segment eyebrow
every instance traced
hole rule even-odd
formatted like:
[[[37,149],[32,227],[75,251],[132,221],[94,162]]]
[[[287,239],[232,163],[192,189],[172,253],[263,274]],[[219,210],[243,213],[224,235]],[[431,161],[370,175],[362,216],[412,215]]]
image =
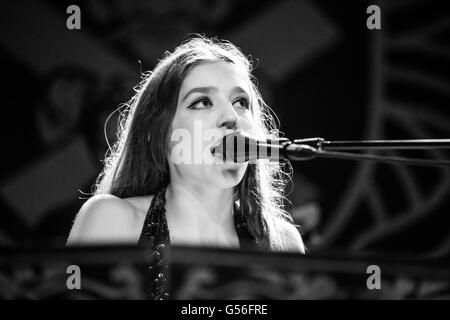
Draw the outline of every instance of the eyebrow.
[[[207,86],[205,87],[196,87],[190,90],[186,93],[182,99],[182,102],[184,102],[187,98],[190,95],[194,93],[201,93],[205,94],[214,93],[218,91],[218,88],[216,87],[211,86]],[[231,91],[231,94],[242,93],[248,94],[245,90],[238,86],[237,87],[233,87]]]

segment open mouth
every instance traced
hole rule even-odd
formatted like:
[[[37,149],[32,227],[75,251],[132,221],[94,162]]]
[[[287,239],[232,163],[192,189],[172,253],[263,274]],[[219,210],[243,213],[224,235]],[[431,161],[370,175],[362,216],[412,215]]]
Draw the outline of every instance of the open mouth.
[[[224,136],[220,139],[215,142],[211,147],[211,153],[215,158],[227,163],[246,162],[246,158],[248,151],[248,141],[246,137],[239,131],[235,131]]]
[[[223,138],[221,138],[212,145],[210,149],[212,155],[215,156],[223,156]]]

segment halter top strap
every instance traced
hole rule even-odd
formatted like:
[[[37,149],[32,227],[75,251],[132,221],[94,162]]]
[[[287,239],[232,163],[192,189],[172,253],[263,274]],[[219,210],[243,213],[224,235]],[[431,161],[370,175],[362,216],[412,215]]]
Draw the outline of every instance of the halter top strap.
[[[167,284],[168,273],[167,250],[170,245],[170,237],[166,215],[165,204],[165,187],[155,194],[148,209],[138,244],[145,247],[152,259],[152,263],[148,268],[148,280],[150,283],[150,292],[149,294],[151,299],[169,299],[169,294]],[[234,203],[233,211],[235,228],[239,239],[239,244],[241,249],[250,249],[258,247],[256,239],[249,231],[245,219],[241,213],[238,205]]]

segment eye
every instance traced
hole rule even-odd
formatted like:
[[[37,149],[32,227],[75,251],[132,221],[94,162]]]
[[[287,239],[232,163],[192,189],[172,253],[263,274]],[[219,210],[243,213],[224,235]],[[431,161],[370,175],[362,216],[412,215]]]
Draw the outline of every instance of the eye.
[[[238,107],[240,108],[249,109],[250,106],[248,98],[242,97],[233,102],[233,105]]]
[[[191,109],[195,110],[209,108],[213,105],[211,101],[208,97],[202,97],[198,99],[197,99],[187,107],[190,109]]]

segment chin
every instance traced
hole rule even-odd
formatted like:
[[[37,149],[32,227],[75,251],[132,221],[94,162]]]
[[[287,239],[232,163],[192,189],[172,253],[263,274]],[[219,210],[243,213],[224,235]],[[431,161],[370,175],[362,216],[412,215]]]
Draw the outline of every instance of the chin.
[[[241,163],[237,164],[233,163],[234,164],[222,164],[218,165],[218,174],[219,176],[218,180],[223,187],[226,188],[234,187],[240,183],[245,173],[247,167],[247,163]]]

